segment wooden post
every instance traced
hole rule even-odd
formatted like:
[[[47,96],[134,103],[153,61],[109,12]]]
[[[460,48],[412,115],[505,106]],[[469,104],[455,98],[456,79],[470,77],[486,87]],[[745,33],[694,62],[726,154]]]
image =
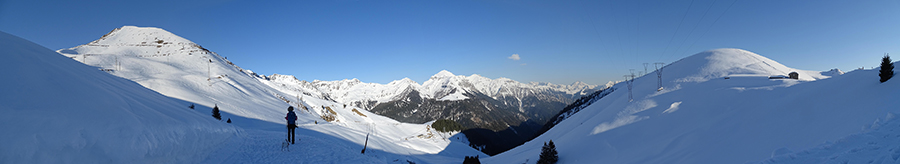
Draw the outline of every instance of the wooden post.
[[[369,134],[367,134],[364,146],[364,150],[363,148],[361,152],[363,154],[365,154],[365,153],[367,146],[367,142]]]

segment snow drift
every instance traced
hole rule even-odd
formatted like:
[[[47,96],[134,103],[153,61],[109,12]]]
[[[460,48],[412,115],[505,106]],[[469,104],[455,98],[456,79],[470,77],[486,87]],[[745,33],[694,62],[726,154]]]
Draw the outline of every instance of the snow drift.
[[[131,81],[114,76],[64,57],[53,51],[28,41],[0,31],[0,53],[4,58],[0,63],[4,79],[0,81],[0,114],[0,163],[151,163],[194,162],[204,157],[211,148],[229,138],[235,131],[234,127],[187,108],[188,103],[167,97]]]

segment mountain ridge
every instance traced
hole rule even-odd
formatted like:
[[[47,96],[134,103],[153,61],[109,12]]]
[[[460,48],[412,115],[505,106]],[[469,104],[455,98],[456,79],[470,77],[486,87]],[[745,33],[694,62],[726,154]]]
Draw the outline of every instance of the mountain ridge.
[[[456,75],[447,70],[443,70],[430,77],[430,79],[422,83],[418,83],[408,78],[401,79],[392,81],[386,84],[374,83],[367,83],[355,78],[331,81],[315,80],[311,82],[304,80],[300,80],[293,75],[277,74],[267,75],[265,79],[269,80],[278,79],[272,82],[283,84],[309,84],[319,88],[308,88],[308,92],[322,92],[328,95],[335,95],[350,94],[355,91],[357,95],[364,95],[370,98],[355,99],[351,98],[337,99],[338,102],[356,105],[359,101],[368,100],[374,100],[380,102],[390,101],[395,99],[385,98],[384,94],[371,95],[372,88],[364,91],[357,90],[353,91],[356,86],[375,88],[374,90],[380,93],[384,93],[381,88],[397,88],[392,86],[398,86],[403,89],[408,85],[419,91],[430,91],[427,93],[422,93],[422,97],[434,99],[441,99],[449,93],[446,89],[441,89],[448,87],[462,89],[461,92],[476,91],[483,93],[494,98],[506,94],[503,89],[511,87],[519,87],[541,89],[546,89],[565,92],[566,94],[577,95],[584,95],[585,90],[592,89],[598,87],[606,87],[611,86],[615,82],[609,82],[604,85],[592,85],[579,81],[574,82],[569,85],[565,85],[542,82],[535,82],[523,83],[504,77],[492,79],[477,74],[473,74],[469,76],[460,75]],[[368,106],[359,106],[365,108]],[[399,93],[390,94],[395,95]]]
[[[357,106],[374,112],[378,114],[393,113],[386,115],[395,119],[418,123],[432,121],[428,119],[451,119],[455,121],[463,121],[463,125],[470,127],[489,127],[494,130],[501,130],[509,125],[515,125],[532,119],[541,124],[553,114],[560,109],[575,99],[599,89],[611,86],[612,82],[603,86],[591,85],[581,82],[575,82],[571,85],[563,85],[540,82],[523,83],[507,78],[501,78],[492,79],[476,74],[467,76],[454,74],[446,70],[441,70],[426,81],[420,84],[408,78],[393,81],[387,84],[366,83],[354,78],[334,81],[327,81],[315,80],[311,82],[300,80],[292,76],[276,74],[266,76],[267,84],[285,92],[299,92],[298,94],[315,96],[352,106]],[[467,101],[471,103],[484,105],[464,105],[469,108],[443,107],[450,108],[473,110],[480,108],[491,113],[495,108],[510,109],[515,113],[507,115],[520,115],[517,122],[507,122],[503,124],[492,123],[488,126],[482,126],[484,119],[472,120],[460,120],[459,116],[466,112],[460,111],[439,112],[440,109],[432,109],[418,110],[423,105],[433,108],[443,108],[435,105],[441,101]],[[418,111],[427,111],[445,113],[440,116],[426,116],[421,114],[417,115]],[[409,100],[415,100],[421,102],[413,102],[414,106],[409,106]],[[556,103],[550,106],[542,105],[547,103]],[[548,111],[536,111],[537,108]],[[419,119],[408,119],[413,116]],[[481,101],[490,99],[493,101]],[[433,101],[428,103],[423,101]]]

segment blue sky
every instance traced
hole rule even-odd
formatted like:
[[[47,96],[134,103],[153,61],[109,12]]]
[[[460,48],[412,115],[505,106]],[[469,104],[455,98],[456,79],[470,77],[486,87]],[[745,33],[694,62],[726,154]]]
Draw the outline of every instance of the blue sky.
[[[342,0],[334,1],[176,1],[166,0],[144,1],[96,1],[0,0],[0,30],[32,41],[52,49],[68,48],[93,41],[113,29],[126,25],[160,27],[197,43],[229,59],[239,66],[263,74],[292,74],[303,80],[336,80],[357,78],[365,82],[385,83],[407,77],[420,83],[441,70],[448,70],[458,75],[478,74],[492,78],[506,77],[523,82],[545,82],[568,84],[578,81],[597,84],[620,79],[632,69],[643,71],[643,63],[670,62],[706,50],[718,48],[742,48],[757,53],[794,68],[824,71],[833,68],[849,71],[856,68],[877,66],[883,53],[900,54],[900,0],[844,1],[721,0],[549,1],[484,1],[480,0],[428,1],[383,0],[361,1]],[[519,60],[510,59],[513,54],[518,54]]]

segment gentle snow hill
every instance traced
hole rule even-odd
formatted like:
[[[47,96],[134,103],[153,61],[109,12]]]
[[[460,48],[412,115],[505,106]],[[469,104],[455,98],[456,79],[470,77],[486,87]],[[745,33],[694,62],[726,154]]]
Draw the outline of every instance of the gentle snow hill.
[[[241,135],[242,139],[231,139],[230,146],[255,143],[255,147],[246,152],[225,152],[248,157],[244,159],[234,159],[234,161],[247,161],[253,163],[277,163],[282,160],[265,158],[258,160],[245,153],[282,153],[278,151],[262,150],[259,146],[268,146],[260,142],[266,139],[272,144],[280,143],[278,138],[283,139],[286,109],[289,105],[297,108],[298,121],[302,129],[297,132],[321,133],[323,135],[309,135],[312,139],[333,142],[342,141],[331,148],[323,147],[327,153],[337,153],[346,146],[364,145],[369,134],[368,148],[386,153],[370,162],[379,163],[394,157],[412,158],[412,161],[420,161],[417,156],[435,156],[448,161],[462,161],[463,155],[475,155],[484,154],[448,139],[456,133],[439,133],[430,128],[430,123],[420,124],[401,123],[392,119],[372,113],[355,106],[348,106],[312,95],[298,94],[294,92],[283,92],[266,84],[270,80],[237,66],[227,59],[188,40],[159,28],[147,27],[124,26],[116,29],[97,40],[76,47],[58,50],[61,54],[88,65],[94,66],[111,74],[131,80],[167,96],[209,107],[218,106],[223,113],[223,119],[233,118],[233,124],[251,131],[268,134],[279,134],[275,136]],[[342,158],[327,158],[317,161],[336,162],[349,162]],[[323,121],[323,116],[333,116],[334,121],[330,122]],[[219,149],[238,149],[234,147],[223,146]],[[185,108],[190,104],[186,103],[179,108]],[[305,157],[296,153],[294,157]],[[210,110],[206,109],[197,111],[207,112]],[[268,157],[274,154],[261,154]],[[306,111],[300,107],[307,107]],[[306,154],[312,156],[317,154]]]
[[[806,81],[826,78],[829,76],[824,76],[820,73],[815,71],[807,71],[790,68],[770,59],[748,51],[737,49],[718,49],[704,52],[684,58],[664,68],[662,72],[665,77],[679,77],[673,82],[704,82],[713,79],[717,79],[731,76],[734,77],[767,77],[777,75],[782,75],[786,76],[791,72],[798,72],[800,80]]]
[[[665,66],[662,70],[663,90],[657,92],[657,78],[654,73],[635,79],[633,87],[634,101],[629,101],[626,83],[620,83],[613,86],[617,90],[568,118],[537,138],[516,148],[483,160],[484,163],[534,163],[538,158],[542,144],[550,139],[556,143],[560,163],[741,163],[762,161],[776,154],[785,154],[785,150],[803,150],[859,132],[890,112],[900,112],[900,102],[894,101],[899,95],[897,81],[878,82],[877,70],[860,70],[829,78],[818,72],[793,69],[751,52],[738,49],[717,49],[696,54]],[[801,80],[785,79],[768,79],[769,76],[784,75],[790,72],[798,72]]]
[[[0,63],[5,79],[0,81],[0,124],[0,163],[172,163],[177,162],[194,163],[207,156],[209,151],[232,136],[237,130],[208,116],[186,108],[186,102],[167,97],[126,79],[119,78],[64,57],[46,48],[9,34],[0,32],[0,53],[4,58]]]

